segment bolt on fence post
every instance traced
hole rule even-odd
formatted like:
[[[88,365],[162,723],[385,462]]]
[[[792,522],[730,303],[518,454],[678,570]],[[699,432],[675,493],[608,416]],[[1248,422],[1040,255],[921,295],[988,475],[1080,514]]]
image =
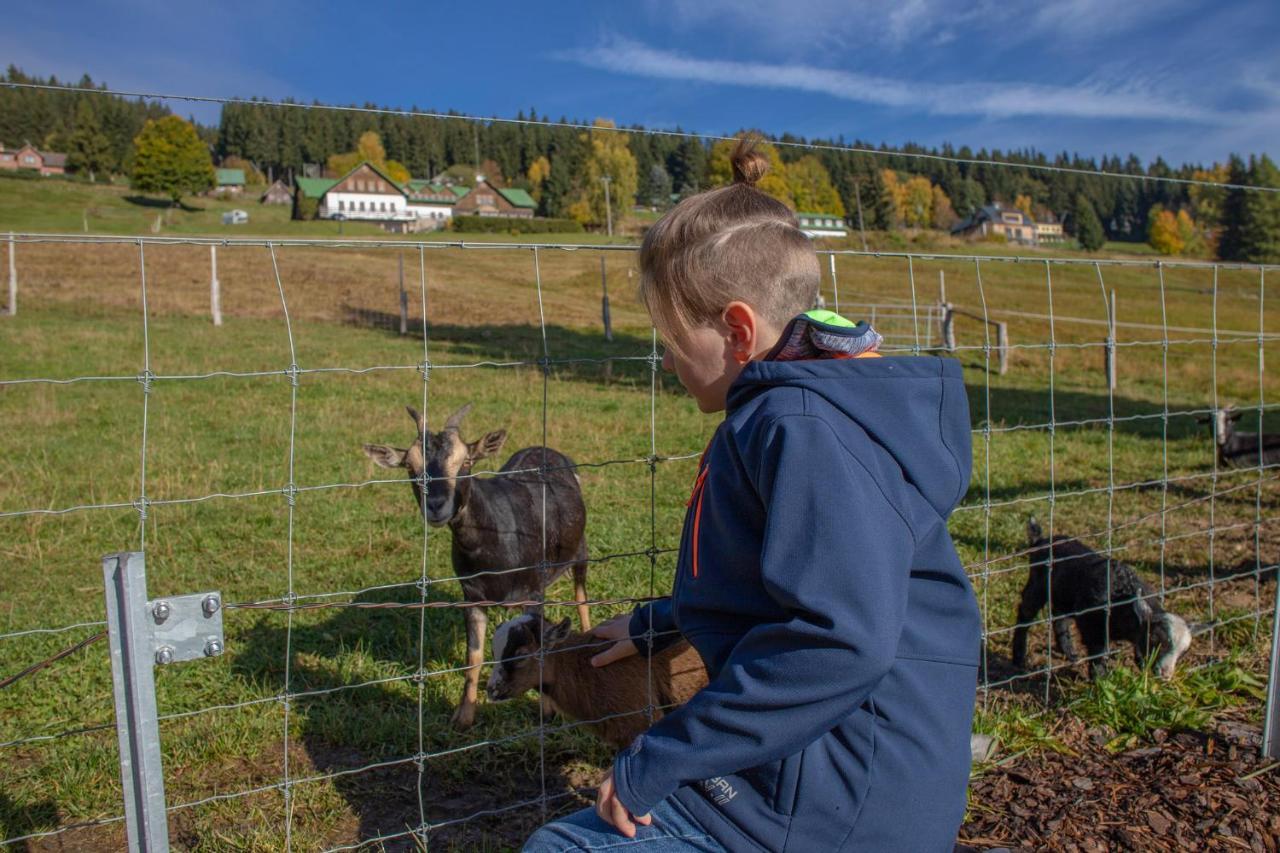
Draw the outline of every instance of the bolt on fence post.
[[[222,319],[220,299],[220,284],[217,269],[217,246],[211,244],[211,272],[210,291],[212,322],[216,326],[222,326]]]
[[[8,243],[8,265],[9,269],[8,290],[8,300],[7,313],[12,316],[17,314],[17,279],[15,249],[16,245],[14,232],[10,232]]]
[[[141,853],[163,853],[169,849],[153,665],[164,656],[172,660],[172,649],[166,646],[153,650],[151,628],[146,624],[147,602],[144,556],[140,552],[124,552],[103,557],[106,610],[111,660],[121,776],[124,793],[126,825],[129,849]],[[160,608],[161,601],[153,611],[155,619],[168,614],[168,604]]]

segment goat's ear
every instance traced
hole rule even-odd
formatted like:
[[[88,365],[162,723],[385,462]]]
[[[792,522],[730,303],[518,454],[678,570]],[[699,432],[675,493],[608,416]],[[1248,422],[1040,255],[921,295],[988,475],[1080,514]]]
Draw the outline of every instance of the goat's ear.
[[[405,406],[409,415],[414,422],[417,428],[419,433],[425,435],[427,431],[427,427],[426,418],[420,414],[418,410],[412,406]]]
[[[545,628],[544,645],[548,645],[561,642],[569,636],[571,629],[571,623],[569,618],[564,618],[563,620],[549,627]]]
[[[364,444],[363,449],[364,453],[379,466],[385,468],[393,468],[402,467],[408,449],[401,449],[383,445]]]
[[[1131,602],[1135,615],[1141,623],[1145,623],[1149,622],[1153,615],[1153,611],[1150,605],[1142,598],[1138,598]]]
[[[502,429],[490,432],[476,442],[472,442],[468,448],[471,459],[476,460],[497,454],[505,443],[507,435],[507,431]]]
[[[1243,411],[1238,410],[1231,406],[1226,409],[1227,418],[1233,422],[1240,420],[1243,415]]]

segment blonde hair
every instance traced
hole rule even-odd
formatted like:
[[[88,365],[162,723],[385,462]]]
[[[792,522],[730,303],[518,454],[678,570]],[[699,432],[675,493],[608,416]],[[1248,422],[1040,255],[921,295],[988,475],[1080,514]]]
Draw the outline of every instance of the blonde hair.
[[[756,149],[757,137],[743,136],[731,156],[733,183],[686,198],[664,215],[646,233],[639,254],[640,283],[639,296],[670,346],[672,335],[713,321],[731,301],[742,301],[752,306],[765,320],[780,327],[794,316],[814,306],[820,283],[819,263],[810,239],[799,229],[795,215],[787,206],[754,186],[769,170],[769,160]]]

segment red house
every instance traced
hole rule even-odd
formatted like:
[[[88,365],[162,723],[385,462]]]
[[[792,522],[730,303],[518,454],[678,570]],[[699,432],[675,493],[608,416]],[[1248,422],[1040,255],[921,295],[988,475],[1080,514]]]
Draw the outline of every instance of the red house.
[[[66,154],[40,151],[28,143],[18,150],[7,149],[0,145],[0,169],[16,170],[21,169],[28,169],[36,171],[43,175],[60,175],[65,173]]]

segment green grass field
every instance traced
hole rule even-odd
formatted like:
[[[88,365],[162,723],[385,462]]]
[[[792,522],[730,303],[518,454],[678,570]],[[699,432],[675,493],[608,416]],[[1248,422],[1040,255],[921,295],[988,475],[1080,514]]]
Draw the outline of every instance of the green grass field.
[[[92,381],[0,385],[0,514],[115,503],[123,507],[0,517],[7,571],[0,575],[0,634],[102,619],[102,555],[146,545],[151,596],[219,589],[228,603],[282,598],[417,602],[425,533],[406,484],[373,466],[359,450],[362,442],[408,443],[412,430],[403,406],[423,403],[419,250],[279,248],[276,257],[301,374],[293,420],[290,345],[268,249],[233,245],[219,251],[226,325],[208,323],[206,246],[146,246],[148,316],[144,331],[137,245],[18,244],[19,314],[0,318],[0,380],[108,377]],[[951,302],[1008,321],[1013,348],[1007,375],[988,374],[982,326],[962,320],[958,330],[975,428],[973,486],[950,525],[986,615],[990,680],[1008,679],[1008,632],[1024,576],[1024,526],[1029,513],[1134,563],[1186,618],[1226,623],[1194,646],[1192,664],[1232,655],[1253,670],[1268,635],[1274,582],[1253,570],[1280,562],[1274,472],[1214,472],[1210,433],[1189,414],[1162,421],[1163,408],[1201,412],[1218,400],[1243,407],[1280,400],[1280,384],[1260,369],[1258,328],[1276,329],[1278,298],[1260,294],[1256,271],[1221,271],[1215,301],[1211,271],[1166,269],[1164,312],[1154,266],[1102,267],[1051,267],[1055,350],[1049,351],[1047,268],[1035,258],[1015,263],[838,257],[840,306],[856,316],[895,303],[933,303],[943,269]],[[280,849],[288,808],[294,847],[311,850],[402,831],[424,813],[435,824],[518,803],[593,782],[610,753],[580,729],[541,731],[535,701],[483,705],[475,730],[459,734],[447,724],[462,684],[463,618],[455,610],[332,608],[294,614],[233,608],[226,613],[227,654],[157,671],[168,804],[227,797],[173,811],[170,834],[179,849]],[[608,252],[616,340],[606,344],[599,328],[599,253],[540,250],[541,300],[529,250],[424,249],[429,356],[428,413],[433,426],[464,402],[475,402],[466,432],[508,428],[507,451],[543,441],[542,313],[548,351],[555,363],[546,380],[546,441],[584,465],[593,598],[638,597],[670,589],[672,557],[608,556],[675,547],[695,458],[659,462],[652,474],[645,458],[697,455],[714,427],[666,376],[650,384],[651,333],[631,295],[630,253]],[[106,644],[98,644],[0,693],[0,741],[5,743],[0,788],[0,838],[120,815],[120,789]],[[430,842],[444,849],[509,849],[542,817],[537,805],[437,829]],[[1047,687],[1043,676],[1018,680],[989,696],[984,727],[1010,730],[1046,691],[1076,697],[1076,675],[1066,672]],[[12,673],[98,629],[0,638],[0,676]],[[447,530],[429,531],[424,555],[432,600],[456,600]],[[1103,290],[1116,289],[1121,322],[1115,399],[1106,393],[1102,340]],[[116,823],[55,836],[48,848],[117,849],[124,830]],[[895,347],[929,339],[918,322],[886,316],[882,325]],[[404,257],[413,334],[397,334],[399,258]],[[146,404],[145,484],[143,480],[143,388],[136,378],[148,354],[155,375]],[[1033,630],[1033,664],[1046,666],[1047,631]],[[290,481],[290,433],[297,498],[292,515],[282,490]],[[286,761],[293,781],[288,805],[278,788]],[[1173,328],[1166,359],[1159,328],[1164,313]],[[1215,326],[1242,333],[1212,345]],[[146,491],[146,525],[132,504]],[[89,726],[89,733],[30,741]],[[619,358],[607,376],[599,357]],[[549,597],[571,597],[565,581]]]

